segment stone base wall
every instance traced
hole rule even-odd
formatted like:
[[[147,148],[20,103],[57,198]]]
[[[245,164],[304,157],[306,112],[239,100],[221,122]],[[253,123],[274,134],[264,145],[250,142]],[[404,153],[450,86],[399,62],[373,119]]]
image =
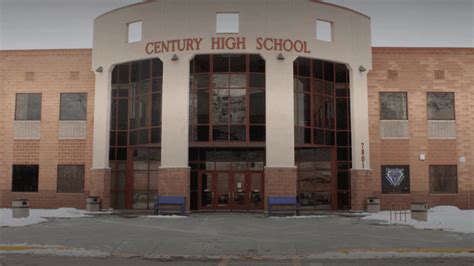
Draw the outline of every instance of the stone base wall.
[[[190,168],[160,168],[159,173],[158,188],[158,192],[160,196],[186,196],[186,209],[189,213],[190,205]]]
[[[360,169],[351,169],[350,173],[351,177],[351,210],[357,211],[361,211],[366,210],[367,206],[367,198],[373,195],[372,170]]]
[[[110,183],[111,173],[110,169],[91,169],[90,174],[90,196],[98,196],[101,200],[101,208],[110,208]]]
[[[265,209],[267,209],[267,198],[270,196],[297,196],[297,167],[265,167],[264,174],[264,185],[265,183],[264,191],[264,199]]]

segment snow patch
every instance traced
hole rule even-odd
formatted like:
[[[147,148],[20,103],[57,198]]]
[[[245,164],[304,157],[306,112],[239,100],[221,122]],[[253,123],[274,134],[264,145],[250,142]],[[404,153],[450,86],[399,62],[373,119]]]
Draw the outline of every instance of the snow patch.
[[[316,218],[320,218],[329,217],[326,215],[303,215],[299,216],[272,216],[268,218],[277,219],[299,219]]]
[[[404,220],[404,216],[402,213],[402,221],[399,221],[399,216],[397,216],[398,220],[396,222],[393,218],[390,222],[390,211],[384,211],[377,213],[369,214],[361,219],[370,220],[379,220],[384,221],[390,224],[409,225],[415,227],[413,228],[421,229],[442,230],[447,231],[463,233],[474,233],[474,210],[461,210],[453,206],[438,206],[428,210],[428,220],[427,222],[412,220],[410,217],[410,211],[404,210],[407,212],[406,223]]]
[[[46,209],[30,209],[28,217],[24,218],[12,218],[12,209],[8,208],[0,209],[0,227],[4,227],[8,226],[13,227],[18,227],[30,225],[40,223],[48,220],[44,218],[72,218],[89,217],[84,210],[80,210],[73,208]]]
[[[167,218],[171,219],[176,218],[188,218],[188,216],[176,215],[148,215],[144,217],[151,218]]]

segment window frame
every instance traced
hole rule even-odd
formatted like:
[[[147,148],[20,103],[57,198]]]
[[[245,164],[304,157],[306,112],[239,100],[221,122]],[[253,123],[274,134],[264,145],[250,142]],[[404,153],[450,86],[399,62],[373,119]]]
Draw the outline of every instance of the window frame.
[[[31,93],[16,93],[15,96],[15,108],[14,117],[14,121],[41,121],[42,113],[42,93],[38,93],[35,92]],[[31,120],[27,118],[28,119],[18,119],[18,114],[17,110],[18,104],[18,96],[20,95],[38,95],[40,96],[39,107],[39,119],[33,119]],[[28,104],[28,102],[26,107],[28,108]],[[26,110],[28,113],[28,109]]]
[[[430,164],[428,167],[428,178],[429,194],[432,195],[455,195],[459,194],[459,177],[458,173],[459,173],[457,164]],[[444,167],[448,166],[451,167],[455,167],[456,173],[456,192],[433,192],[432,189],[432,183],[431,168],[434,167],[440,167],[440,166]]]
[[[408,96],[408,92],[404,91],[405,92],[397,91],[380,91],[379,94],[379,120],[382,121],[408,121],[409,119],[409,107]],[[406,103],[406,109],[405,111],[406,115],[406,119],[382,119],[382,94],[386,94],[384,93],[398,93],[403,94],[405,95]]]
[[[315,39],[318,41],[320,41],[328,43],[333,43],[334,41],[334,22],[332,21],[317,18],[315,24]],[[320,26],[325,26],[323,25],[327,23],[329,24],[329,32],[330,40],[327,40],[319,37],[323,37],[319,35],[320,29],[321,31]],[[323,24],[319,24],[319,23],[323,23]]]
[[[427,120],[430,121],[456,121],[456,107],[455,92],[453,91],[446,92],[444,91],[427,91],[426,94],[426,104]],[[452,100],[453,98],[453,103],[452,101],[453,107],[453,119],[430,119],[429,110],[428,99],[428,95],[431,94],[448,94],[448,93],[453,95]]]
[[[58,164],[57,167],[56,186],[56,193],[60,193],[77,194],[84,193],[85,181],[85,165],[83,164]],[[81,166],[83,175],[82,176],[82,187],[80,191],[72,191],[74,192],[68,191],[59,191],[60,185],[59,187],[60,173],[60,167],[67,167],[70,166],[75,166],[73,167]]]
[[[37,193],[39,190],[39,164],[12,164],[11,170],[12,168],[11,179],[11,192],[14,193]],[[17,167],[36,167],[36,190],[29,191],[21,190],[23,191],[15,190],[14,190],[15,170],[14,168]]]
[[[126,23],[126,43],[129,44],[137,43],[142,41],[143,39],[143,21],[141,20],[135,20],[137,21],[133,21]],[[139,28],[140,30],[140,38],[136,40],[130,40],[131,34],[132,33],[131,30],[130,26],[133,25],[137,25],[139,22],[140,26]],[[133,37],[133,34],[132,35]]]
[[[215,30],[216,34],[239,34],[240,32],[240,13],[238,12],[216,12],[215,20],[216,26]],[[222,15],[237,15],[237,20],[236,31],[231,30],[219,31],[219,16]],[[230,22],[235,22],[233,21],[232,21]],[[234,26],[233,23],[232,26]]]
[[[86,92],[66,92],[64,93],[60,93],[59,115],[59,121],[69,121],[67,122],[76,121],[87,121],[88,101],[88,93]],[[63,119],[62,117],[62,113],[63,95],[71,95],[73,94],[84,94],[85,96],[85,112],[84,114],[85,118],[83,119]]]
[[[410,195],[411,193],[411,184],[410,165],[408,164],[381,164],[380,167],[381,170],[380,175],[381,181],[380,186],[381,190],[381,194],[386,195]],[[408,191],[403,192],[384,192],[384,181],[383,183],[385,172],[385,168],[395,168],[397,167],[402,167],[407,169],[408,171]]]

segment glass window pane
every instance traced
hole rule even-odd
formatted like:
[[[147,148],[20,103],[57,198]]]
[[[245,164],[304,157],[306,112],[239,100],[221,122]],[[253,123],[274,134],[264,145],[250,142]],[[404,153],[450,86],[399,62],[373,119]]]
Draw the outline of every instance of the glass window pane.
[[[209,55],[196,55],[193,60],[194,64],[194,73],[203,73],[210,72],[210,64],[209,59],[210,59]]]
[[[216,88],[226,88],[230,87],[229,80],[229,75],[227,74],[213,74],[213,87]]]
[[[253,88],[265,88],[265,74],[250,74],[249,77],[249,86]]]
[[[250,141],[265,141],[265,126],[250,126]]]
[[[150,68],[151,60],[143,60],[142,62],[141,60],[140,75],[140,80],[145,80],[150,78]]]
[[[119,68],[119,83],[124,84],[128,84],[129,82],[129,74],[130,76],[129,69],[130,69],[129,64],[123,64],[118,66]]]
[[[151,131],[151,143],[160,143],[161,141],[161,128],[152,128]]]
[[[313,76],[314,78],[322,80],[323,78],[323,61],[319,60],[313,60]]]
[[[38,192],[38,181],[39,165],[12,165],[12,192]]]
[[[234,124],[244,124],[246,119],[246,90],[244,89],[231,89],[230,91],[231,107],[231,123]]]
[[[323,96],[318,94],[313,94],[313,112],[314,126],[316,127],[323,128],[324,124],[324,120],[325,116],[324,113]]]
[[[209,126],[197,126],[197,141],[209,141]]]
[[[265,73],[265,61],[258,55],[250,55],[249,58],[249,70],[250,72],[261,73]]]
[[[229,123],[229,112],[228,108],[229,102],[228,104],[229,98],[229,90],[227,89],[214,89],[213,92],[213,123],[216,124],[225,124]]]
[[[429,167],[430,189],[430,193],[458,193],[457,169],[457,165],[430,165]]]
[[[309,77],[310,75],[310,59],[304,58],[299,58],[298,61],[298,75],[300,76]]]
[[[336,120],[337,125],[337,129],[348,129],[348,115],[349,117],[347,102],[349,100],[345,99],[337,98],[336,103],[336,116],[337,122]]]
[[[228,141],[229,131],[227,124],[226,126],[213,126],[213,140],[216,141]]]
[[[195,87],[198,88],[208,88],[209,86],[209,74],[199,74],[201,75],[196,75],[194,76],[195,80]]]
[[[162,76],[162,72],[163,68],[162,69],[162,64],[161,60],[156,58],[157,59],[152,59],[152,76],[155,77],[160,77]]]
[[[161,101],[162,103],[161,97],[161,93],[155,93],[153,94],[152,95],[152,126],[157,126],[161,125]]]
[[[330,97],[326,97],[325,100],[325,120],[326,118],[325,124],[325,128],[333,129],[334,127],[334,98]]]
[[[118,129],[120,129],[124,130],[128,129],[128,100],[126,99],[119,99],[118,102]]]
[[[16,101],[15,120],[25,120],[36,121],[41,120],[41,103],[42,95],[39,93],[33,93],[29,94],[16,94]]]
[[[246,70],[246,56],[244,55],[230,55],[230,71],[233,72],[245,72]]]
[[[246,139],[246,127],[244,126],[231,126],[230,129],[230,141],[245,141]]]
[[[407,113],[407,94],[403,92],[380,92],[380,120],[408,120]]]
[[[334,80],[334,64],[330,62],[325,61],[324,64],[324,80],[333,82]]]
[[[207,90],[198,90],[197,93],[197,123],[200,124],[204,124],[209,122],[209,91]]]
[[[86,120],[87,104],[87,93],[61,93],[60,120]]]
[[[250,90],[249,91],[249,102],[250,108],[249,112],[250,122],[252,124],[264,124],[265,122],[265,91],[263,90],[252,89]]]
[[[245,74],[231,74],[230,77],[230,88],[243,88],[247,87],[247,75]]]
[[[382,188],[382,193],[410,193],[410,173],[408,165],[381,165],[382,174],[381,178]]]
[[[84,165],[58,165],[57,182],[57,193],[82,193],[84,190],[84,176],[85,172]]]
[[[229,55],[225,55],[225,54],[223,55],[213,55],[213,71],[216,72],[229,72]]]
[[[454,93],[450,92],[437,92],[435,93],[427,93],[427,97],[428,117],[429,120],[455,120],[454,97]]]

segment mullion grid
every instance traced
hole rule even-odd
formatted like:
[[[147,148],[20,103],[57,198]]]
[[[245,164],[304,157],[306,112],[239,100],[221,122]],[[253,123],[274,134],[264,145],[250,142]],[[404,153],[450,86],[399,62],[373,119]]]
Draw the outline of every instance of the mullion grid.
[[[245,71],[241,72],[231,72],[231,56],[234,54],[225,54],[227,57],[227,65],[228,67],[226,72],[214,72],[214,55],[212,54],[207,55],[209,62],[209,72],[199,73],[196,73],[196,61],[192,60],[193,64],[190,68],[194,77],[191,86],[191,89],[197,102],[199,90],[208,90],[208,123],[199,123],[199,121],[194,122],[194,118],[197,114],[197,106],[193,106],[191,115],[193,116],[190,125],[191,142],[208,143],[218,142],[223,143],[227,142],[236,143],[265,142],[263,141],[255,141],[250,139],[250,128],[253,126],[265,126],[265,123],[251,123],[250,118],[251,107],[250,104],[250,90],[253,89],[265,92],[265,88],[256,88],[250,87],[250,80],[252,72],[250,72],[250,54],[245,54]],[[213,94],[215,89],[224,89],[228,91],[227,108],[227,124],[220,124],[214,123],[213,102]],[[245,114],[244,123],[232,123],[232,111],[231,90],[245,89]],[[246,76],[246,87],[232,88],[230,86],[230,80],[232,75],[238,75],[241,74]],[[214,74],[223,74],[227,75],[228,88],[215,88],[213,82]],[[245,140],[231,140],[232,126],[236,126],[245,127]],[[225,126],[227,129],[227,140],[214,140],[213,131],[215,126]],[[208,87],[204,88],[198,88],[197,85],[196,77],[200,75],[204,75],[204,73],[208,74],[209,82]],[[198,137],[198,128],[204,126],[208,126],[208,141],[199,141],[197,135]],[[265,73],[256,72],[254,74],[263,75]],[[243,54],[235,54],[239,56]]]

